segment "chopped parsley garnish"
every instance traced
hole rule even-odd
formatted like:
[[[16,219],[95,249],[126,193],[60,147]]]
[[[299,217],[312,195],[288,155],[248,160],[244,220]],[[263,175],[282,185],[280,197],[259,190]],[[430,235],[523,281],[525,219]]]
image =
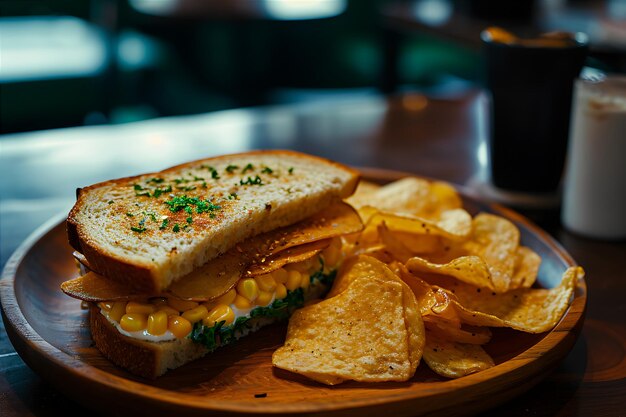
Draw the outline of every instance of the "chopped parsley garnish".
[[[169,207],[171,212],[178,212],[184,209],[187,213],[191,214],[192,210],[192,206],[196,206],[196,212],[199,214],[206,212],[218,210],[222,207],[216,205],[209,201],[203,200],[197,197],[190,197],[186,196],[180,196],[174,197],[170,200],[165,202]]]
[[[138,184],[134,184],[133,188],[134,188],[136,197],[137,196],[145,196],[150,197],[150,191]]]
[[[131,227],[130,229],[135,232],[141,233],[147,230],[146,228],[142,226],[143,227]]]
[[[150,193],[150,189],[142,187],[140,184],[134,184],[133,188],[134,188],[136,197],[137,196],[158,197],[164,193],[171,192],[173,187],[169,186],[168,186],[164,188],[156,188],[153,190],[153,194]]]
[[[146,181],[146,183],[153,183],[158,184],[164,182],[164,179],[162,178],[155,177]]]
[[[272,169],[268,167],[264,167],[262,171],[260,172],[263,173],[272,174],[273,172],[273,170]]]
[[[294,168],[295,167],[290,167],[288,170],[288,172],[290,175],[293,174]]]
[[[161,226],[158,228],[161,230],[165,230],[163,229],[167,228],[167,227],[169,223],[169,221],[167,218],[163,220]]]
[[[165,193],[168,193],[172,191],[172,189],[171,185],[166,186],[168,187],[162,188],[156,188],[153,192],[152,196],[156,198]]]
[[[190,224],[194,221],[193,220],[191,216],[189,216],[186,218],[186,222],[189,224]]]
[[[230,193],[227,198],[229,200],[233,200],[237,199],[237,194],[235,193]]]
[[[212,170],[214,171],[211,171],[211,177],[216,180],[219,179],[220,179],[220,177],[217,171],[216,170]]]
[[[264,185],[261,178],[257,175],[256,175],[254,179],[248,176],[246,181],[242,180],[241,179],[239,185],[257,185],[261,186]]]
[[[229,164],[225,169],[225,171],[231,174],[232,174],[234,170],[238,169],[239,167],[236,165]]]
[[[147,212],[145,211],[141,213],[145,216],[151,217],[150,218],[151,220],[156,222],[157,221],[156,214],[152,212]],[[145,223],[145,218],[141,221]]]
[[[126,216],[130,217],[134,217],[134,214],[129,212],[128,213],[127,211]]]
[[[174,231],[172,232],[178,233],[180,230],[180,226],[177,224],[175,224],[172,230]]]
[[[114,201],[113,200],[109,200],[108,203],[110,205],[114,203]]]
[[[246,172],[250,170],[254,170],[254,166],[250,163],[249,163],[243,168],[242,173],[243,174],[247,173]]]

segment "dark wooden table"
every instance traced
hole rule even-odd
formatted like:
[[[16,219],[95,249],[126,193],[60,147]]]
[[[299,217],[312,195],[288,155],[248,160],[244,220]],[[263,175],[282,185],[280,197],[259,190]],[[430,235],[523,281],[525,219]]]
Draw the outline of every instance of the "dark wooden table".
[[[37,132],[0,137],[0,252],[2,266],[24,238],[44,221],[71,208],[76,188],[101,180],[159,169],[195,158],[259,148],[290,148],[331,158],[348,164],[402,170],[463,184],[484,172],[484,103],[479,93],[469,92],[449,99],[436,99],[415,95],[407,95],[390,99],[370,98],[286,107],[234,110],[204,115],[155,120],[127,125],[90,127]],[[541,225],[557,239],[586,270],[589,293],[587,318],[580,338],[572,351],[550,377],[522,396],[486,414],[490,416],[625,416],[626,406],[626,244],[587,240],[571,234],[561,228],[551,215]],[[64,397],[26,366],[15,352],[2,326],[0,330],[0,416],[88,415],[92,413]]]

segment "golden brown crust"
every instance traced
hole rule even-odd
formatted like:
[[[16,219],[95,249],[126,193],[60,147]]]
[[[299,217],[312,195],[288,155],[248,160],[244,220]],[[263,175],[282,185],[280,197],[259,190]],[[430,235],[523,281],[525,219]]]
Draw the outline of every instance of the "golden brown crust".
[[[72,247],[83,254],[95,271],[111,279],[130,284],[134,289],[148,293],[155,293],[163,290],[161,283],[154,275],[153,265],[140,263],[136,260],[129,260],[108,252],[96,242],[92,241],[89,234],[83,231],[78,214],[84,203],[84,196],[91,190],[106,186],[127,183],[135,178],[145,177],[152,174],[144,174],[140,176],[128,177],[111,180],[91,185],[79,190],[77,202],[68,215],[66,226],[69,241]],[[349,174],[349,179],[343,184],[338,196],[325,198],[319,202],[319,207],[330,204],[338,198],[346,198],[354,192],[359,180],[359,172],[353,169],[323,158],[285,150],[261,150],[244,153],[227,155],[184,163],[153,174],[158,175],[164,175],[202,162],[211,163],[218,163],[222,160],[235,157],[243,157],[264,154],[276,157],[287,156],[304,157],[309,160],[315,160],[322,164],[328,165],[341,170]]]

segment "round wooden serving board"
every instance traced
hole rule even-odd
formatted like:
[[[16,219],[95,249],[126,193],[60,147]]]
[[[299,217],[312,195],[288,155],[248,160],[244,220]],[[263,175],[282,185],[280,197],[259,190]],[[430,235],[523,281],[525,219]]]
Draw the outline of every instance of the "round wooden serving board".
[[[63,219],[56,219],[36,231],[13,255],[5,268],[0,285],[3,318],[10,338],[16,350],[29,366],[69,397],[100,412],[112,411],[116,414],[166,416],[263,414],[268,415],[319,415],[402,416],[432,415],[453,416],[470,414],[496,406],[531,388],[550,372],[573,346],[582,325],[586,300],[586,284],[581,280],[572,303],[562,320],[551,332],[535,335],[495,328],[493,340],[485,347],[498,364],[491,369],[455,380],[447,380],[435,375],[423,362],[410,382],[369,384],[349,382],[333,387],[327,387],[294,374],[271,368],[271,354],[283,342],[286,324],[277,324],[263,329],[227,347],[152,381],[133,376],[104,359],[91,343],[86,310],[81,310],[81,302],[64,295],[59,288],[60,283],[78,274],[66,237]],[[543,287],[552,287],[559,283],[563,271],[576,263],[551,237],[516,213],[498,206],[480,202],[461,189],[467,210],[474,214],[480,211],[494,212],[510,219],[520,228],[523,243],[539,253],[543,259],[538,280]],[[383,182],[404,176],[398,173],[364,170],[366,178]]]

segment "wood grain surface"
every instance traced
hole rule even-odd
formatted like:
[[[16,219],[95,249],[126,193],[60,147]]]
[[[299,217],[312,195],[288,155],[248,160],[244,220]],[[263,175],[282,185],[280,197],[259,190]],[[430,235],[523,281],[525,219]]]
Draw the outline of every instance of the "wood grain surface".
[[[284,340],[285,324],[273,325],[241,340],[236,344],[169,373],[153,382],[135,377],[107,361],[92,345],[88,325],[87,312],[77,300],[65,296],[58,288],[61,282],[78,274],[67,240],[64,225],[60,222],[32,237],[11,259],[1,282],[0,292],[7,331],[15,348],[32,368],[64,393],[90,408],[131,415],[149,410],[151,415],[218,415],[251,413],[274,414],[305,414],[350,415],[358,410],[359,414],[375,416],[385,412],[400,416],[437,414],[442,416],[465,415],[493,407],[529,389],[547,375],[572,348],[582,325],[586,300],[586,284],[581,280],[572,304],[562,321],[549,333],[535,335],[495,328],[493,340],[485,347],[497,364],[495,368],[455,380],[447,380],[436,375],[423,363],[413,378],[405,383],[369,384],[350,382],[333,387],[324,386],[297,375],[272,368],[270,355]],[[543,258],[539,279],[541,285],[551,287],[557,284],[566,267],[574,264],[572,258],[549,236],[517,214],[498,206],[489,206],[466,196],[465,205],[470,212],[496,211],[510,218],[520,227],[523,243],[538,252]],[[374,179],[386,179],[397,174],[379,173]]]

